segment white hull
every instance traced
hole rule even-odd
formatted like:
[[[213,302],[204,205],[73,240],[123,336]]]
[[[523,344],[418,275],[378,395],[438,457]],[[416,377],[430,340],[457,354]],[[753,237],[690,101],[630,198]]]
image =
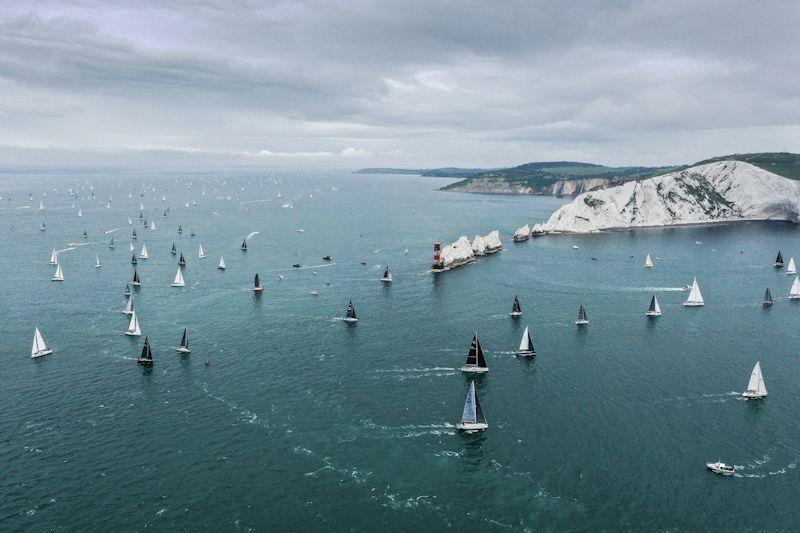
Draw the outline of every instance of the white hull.
[[[577,325],[588,325],[588,320],[576,320],[575,323]]]
[[[381,278],[380,281],[386,283],[391,283],[392,281],[392,279],[390,278]]]
[[[133,314],[133,311],[124,310],[123,309],[122,314],[129,316]]]
[[[516,355],[520,357],[533,357],[535,354],[535,352],[528,350],[521,350],[516,352]]]
[[[347,318],[347,317],[343,319],[344,321],[349,323],[353,323],[357,322],[358,319],[356,318]]]
[[[53,277],[52,276],[51,281],[64,281],[64,278],[62,277]]]
[[[688,307],[700,307],[704,306],[704,303],[702,302],[683,302],[683,306]]]
[[[171,283],[171,287],[185,287],[185,283]]]
[[[132,282],[131,285],[135,287],[137,287],[141,285],[139,282]]]
[[[255,287],[257,288],[252,288],[253,292],[262,292],[264,289],[261,287]]]
[[[457,424],[457,428],[459,431],[463,431],[467,433],[473,433],[484,430],[488,428],[488,424],[484,423],[469,423],[461,422]]]
[[[649,311],[647,313],[646,311],[646,316],[651,317],[657,317],[661,316],[661,312]]]
[[[139,332],[135,332],[127,331],[126,330],[125,335],[130,336],[141,336],[141,333]]]
[[[767,396],[766,392],[765,394],[760,394],[756,391],[746,391],[741,395],[747,399],[759,399]]]
[[[734,474],[735,470],[733,468],[729,469],[724,469],[720,468],[717,464],[713,463],[707,463],[707,468],[713,472],[720,475],[730,476]]]
[[[800,299],[800,295],[791,295],[790,294],[789,299],[793,300]]]
[[[191,353],[191,350],[187,348],[181,347],[179,347],[175,350],[179,353],[186,354]]]
[[[486,373],[490,370],[486,367],[484,367],[472,366],[465,365],[460,368],[461,372],[469,373]]]
[[[522,316],[522,312],[511,312],[510,315],[512,317],[518,317]]]
[[[52,353],[54,351],[51,349],[45,349],[47,350],[42,350],[36,353],[31,355],[31,358],[36,358],[48,355]]]

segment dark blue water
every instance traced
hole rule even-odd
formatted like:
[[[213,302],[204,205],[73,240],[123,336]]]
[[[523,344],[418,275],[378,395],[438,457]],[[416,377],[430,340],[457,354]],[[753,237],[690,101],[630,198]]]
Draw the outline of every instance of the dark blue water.
[[[798,326],[800,306],[786,299],[792,279],[771,266],[777,251],[800,258],[800,230],[791,224],[758,224],[541,238],[515,245],[509,237],[518,225],[544,220],[562,199],[433,193],[445,180],[308,171],[213,173],[209,174],[114,174],[4,175],[0,181],[0,490],[0,530],[442,530],[792,530],[799,523],[800,455]],[[427,273],[432,242],[499,228],[507,249],[467,267],[436,276]],[[490,428],[478,436],[456,434],[469,379],[459,372],[474,332],[479,331],[491,371],[476,384]],[[126,338],[122,289],[130,278],[129,215],[152,259],[138,263],[142,286],[134,296],[142,330],[152,343],[156,363],[150,372],[134,363],[144,338]],[[740,399],[755,361],[761,360],[769,396],[758,403]],[[697,276],[707,306],[686,310],[679,290]],[[187,258],[185,289],[170,288],[177,260],[168,253],[173,240]],[[530,326],[538,355],[532,362],[512,355],[526,324]],[[28,357],[35,323],[56,352],[36,361]],[[51,283],[50,249],[89,242],[60,256],[66,281]],[[738,466],[740,476],[723,479],[705,471],[703,463],[719,459]],[[183,358],[175,352],[183,327],[189,327],[192,354]],[[644,316],[652,293],[657,293],[664,316],[652,321]],[[137,217],[140,196],[146,213],[159,229],[146,232]],[[352,327],[340,321],[351,298],[360,320]],[[583,330],[573,324],[579,305],[585,304],[591,324]],[[518,293],[525,313],[519,321],[508,317],[514,295]],[[395,283],[385,287],[378,280],[386,262],[393,268]],[[258,298],[249,289],[258,271],[267,290]],[[777,299],[767,312],[760,305],[766,286]],[[660,258],[652,271],[642,268],[646,253]],[[255,231],[246,254],[238,250],[243,236]],[[65,195],[68,186],[79,189],[77,200]],[[50,225],[46,233],[35,230],[42,218]],[[35,210],[44,191],[45,214]],[[229,269],[215,269],[222,254]],[[209,258],[196,258],[200,242]],[[93,269],[95,252],[105,266]],[[114,234],[116,250],[105,246]],[[320,259],[332,254],[334,267]]]

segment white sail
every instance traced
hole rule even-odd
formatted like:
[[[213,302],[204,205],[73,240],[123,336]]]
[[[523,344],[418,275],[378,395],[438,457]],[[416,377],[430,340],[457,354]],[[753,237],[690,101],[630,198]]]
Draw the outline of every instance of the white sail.
[[[156,230],[156,226],[155,222],[151,222],[150,225],[149,229],[152,231],[154,231]]]
[[[134,252],[135,250],[133,243],[130,243],[129,248],[131,252]]]
[[[760,398],[766,396],[767,392],[764,381],[759,360],[756,364],[752,372],[747,386],[747,390],[743,393],[743,396],[751,398]]]
[[[645,268],[653,268],[654,265],[652,260],[650,254],[647,254],[645,262]]]
[[[47,346],[37,326],[35,328],[35,332],[32,346],[31,357],[34,358],[38,357],[52,353],[52,349]]]
[[[122,313],[126,315],[130,315],[133,313],[134,309],[133,295],[130,295],[127,302],[125,307]]]
[[[100,268],[102,265],[99,259],[99,257],[96,253],[96,261],[95,268]]]
[[[173,287],[184,287],[185,285],[184,279],[182,273],[181,268],[179,267],[175,276],[174,280],[171,285]]]
[[[789,294],[790,299],[800,299],[800,277],[796,277],[791,287],[790,292],[790,296]]]
[[[224,258],[221,256],[219,264],[218,269],[223,270],[226,268],[225,261],[224,263]]]
[[[687,299],[684,303],[685,306],[700,306],[704,305],[704,301],[697,282],[696,278],[694,278],[690,293]]]
[[[82,217],[82,210],[79,208],[77,216],[80,217]]]
[[[132,223],[132,219],[131,221],[130,217],[128,217],[128,224],[131,225]]]
[[[135,310],[131,313],[131,319],[127,330],[124,334],[131,336],[140,336],[141,334],[137,317]]]
[[[199,246],[198,254],[198,258],[200,258],[201,259],[206,257],[206,255],[202,245],[201,243]]]
[[[57,264],[57,267],[55,273],[51,279],[53,280],[51,281],[63,281],[64,277],[62,269],[60,264]]]
[[[518,351],[523,352],[531,351],[531,348],[529,340],[529,328],[526,326],[520,343]]]
[[[52,250],[50,259],[49,264],[53,265],[57,265],[58,263],[57,255],[57,251],[54,247]]]
[[[786,274],[789,275],[793,275],[797,274],[797,271],[794,259],[792,256],[789,261]]]
[[[142,247],[139,257],[141,259],[149,259],[149,256],[148,251],[146,247],[146,244],[143,244]]]

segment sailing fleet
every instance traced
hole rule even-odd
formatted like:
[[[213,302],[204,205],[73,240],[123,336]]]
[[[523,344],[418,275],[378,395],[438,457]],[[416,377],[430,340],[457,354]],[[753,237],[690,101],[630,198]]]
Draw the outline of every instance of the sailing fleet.
[[[471,377],[465,399],[461,419],[456,426],[459,430],[469,434],[486,430],[489,426],[481,405],[476,388],[476,381],[489,372],[485,353],[477,332],[475,332],[466,355],[466,360],[460,368],[461,372]],[[141,287],[141,281],[136,266],[138,262],[151,258],[145,242],[137,255],[132,242],[130,246],[133,275],[124,292],[126,300],[122,313],[130,319],[124,332],[125,336],[140,337],[142,333],[131,287]],[[760,361],[757,361],[751,373],[742,397],[748,400],[761,399],[768,396]],[[537,355],[529,327],[526,325],[517,347],[513,352],[516,357],[531,359]],[[46,343],[37,324],[35,328],[30,358],[39,358],[53,353],[53,348]],[[687,287],[689,293],[682,305],[686,307],[701,307],[705,304],[697,279],[693,278],[692,285]],[[794,258],[790,257],[785,274],[796,276],[789,292],[789,299],[800,299],[800,283]],[[145,338],[137,363],[150,368],[153,364],[153,353],[149,338]],[[56,268],[51,281],[64,281],[64,275],[57,248],[53,248],[48,263]],[[180,253],[177,270],[170,286],[178,288],[186,287],[183,271],[186,261],[184,254]],[[661,317],[662,311],[656,293],[652,295],[645,314],[649,318]],[[185,355],[190,354],[188,328],[184,328],[176,352]],[[589,321],[586,307],[581,302],[574,324],[580,327],[588,326]],[[343,321],[352,324],[359,322],[351,299],[347,304]],[[736,470],[720,462],[707,464],[708,468],[715,472],[728,475]],[[523,315],[519,295],[514,295],[510,316],[518,320]],[[259,273],[255,273],[252,291],[259,295],[264,289]],[[393,283],[393,275],[387,264],[379,281],[385,284]],[[771,307],[775,301],[768,287],[762,303],[764,307]],[[645,269],[653,269],[655,264],[651,255],[647,253],[644,263]],[[140,216],[146,229],[156,230],[155,222],[145,220],[140,210]],[[774,263],[775,269],[781,269],[785,265],[780,251]],[[203,245],[198,245],[198,259],[206,259],[207,253]],[[246,236],[239,245],[242,252],[248,252],[248,241]],[[225,259],[220,255],[217,270],[226,270]],[[179,253],[173,241],[169,254],[174,256]],[[95,254],[95,268],[103,267],[98,254]],[[131,242],[139,239],[135,227],[131,234]],[[46,232],[46,224],[43,220],[38,230]],[[109,243],[109,249],[114,249],[114,240],[112,236]],[[178,234],[183,235],[183,228],[179,225]],[[330,256],[325,256],[323,260],[330,261]],[[318,291],[314,290],[310,294],[319,295]],[[89,238],[84,229],[83,238]],[[79,209],[78,216],[83,216]]]

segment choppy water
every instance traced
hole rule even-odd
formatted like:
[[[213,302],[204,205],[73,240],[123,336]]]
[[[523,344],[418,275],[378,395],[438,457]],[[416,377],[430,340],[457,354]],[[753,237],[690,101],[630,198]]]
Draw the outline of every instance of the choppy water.
[[[514,245],[509,238],[516,226],[544,219],[562,200],[432,193],[446,181],[416,177],[356,176],[341,172],[241,172],[220,174],[74,175],[2,175],[0,211],[0,522],[3,530],[374,530],[578,530],[795,529],[800,521],[800,425],[798,325],[800,306],[786,299],[792,278],[771,267],[777,249],[800,258],[800,230],[789,224],[761,224],[544,238]],[[506,251],[438,277],[427,274],[431,243],[498,228],[504,237]],[[479,436],[462,436],[455,431],[469,381],[459,371],[475,329],[480,333],[492,372],[477,380],[478,391],[491,428]],[[142,329],[152,342],[156,364],[150,373],[135,364],[142,340],[125,337],[122,289],[131,276],[128,215],[152,257],[138,264],[142,285],[135,299]],[[739,398],[757,359],[761,360],[770,397],[758,403]],[[697,276],[706,301],[703,309],[683,309],[681,288]],[[531,327],[538,355],[532,362],[511,355],[526,324]],[[177,263],[169,251],[173,240],[187,258],[186,289],[169,288]],[[35,323],[56,353],[35,361],[28,356]],[[51,283],[50,249],[67,249],[70,242],[89,243],[60,254],[66,282]],[[740,477],[721,478],[704,471],[704,463],[718,458],[740,467]],[[157,231],[145,231],[136,217],[143,184],[156,187],[141,199]],[[653,292],[657,292],[664,316],[652,322],[643,316]],[[174,352],[184,326],[189,327],[192,355],[183,358]],[[338,320],[351,297],[361,320],[352,328]],[[572,324],[581,302],[586,306],[591,324],[583,331]],[[525,316],[515,321],[507,316],[514,294],[519,294]],[[260,273],[267,290],[258,298],[249,291],[255,271]],[[377,281],[386,262],[392,266],[396,282],[387,287]],[[768,285],[777,301],[768,312],[759,303]],[[92,182],[97,200],[68,198],[68,185],[87,198]],[[659,258],[653,271],[641,267],[647,252]],[[239,250],[242,237],[254,232],[246,255]],[[108,230],[115,230],[116,250],[107,249]],[[46,233],[35,230],[42,218],[50,225]],[[215,270],[222,253],[229,269]],[[196,259],[200,242],[209,258]],[[36,209],[44,191],[45,214]],[[93,269],[95,252],[105,266]],[[320,260],[332,254],[335,267]]]

